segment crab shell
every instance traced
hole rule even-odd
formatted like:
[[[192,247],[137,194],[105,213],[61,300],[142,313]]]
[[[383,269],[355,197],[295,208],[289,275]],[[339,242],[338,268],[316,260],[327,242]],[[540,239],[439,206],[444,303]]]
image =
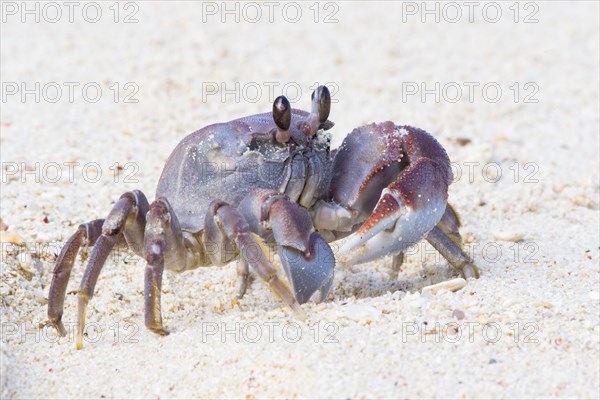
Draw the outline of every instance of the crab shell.
[[[309,200],[311,206],[315,199],[325,194],[328,189],[332,165],[329,149],[329,134],[324,131],[334,125],[329,121],[320,125],[323,127],[311,138],[307,138],[302,132],[302,124],[310,114],[301,110],[292,109],[291,135],[293,143],[279,143],[271,139],[276,128],[271,113],[265,113],[243,118],[229,122],[210,125],[189,135],[178,144],[168,159],[159,180],[156,194],[157,198],[164,197],[168,199],[176,214],[183,229],[195,233],[203,229],[206,211],[213,200],[219,199],[236,206],[252,191],[259,188],[284,192],[291,177],[291,161],[297,156],[301,157],[310,141],[311,156],[319,170],[314,173],[320,178],[313,198]]]

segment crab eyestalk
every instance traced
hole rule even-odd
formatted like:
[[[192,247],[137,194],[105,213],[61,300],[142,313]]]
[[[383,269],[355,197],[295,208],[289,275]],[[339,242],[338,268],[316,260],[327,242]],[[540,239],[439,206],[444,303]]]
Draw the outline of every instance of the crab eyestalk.
[[[319,86],[313,93],[311,97],[312,107],[311,114],[317,113],[319,118],[319,122],[322,123],[326,121],[329,116],[331,104],[331,98],[329,90],[326,86]]]
[[[312,94],[311,99],[312,103],[311,112],[305,121],[301,123],[305,125],[302,128],[305,136],[311,136],[315,134],[321,124],[327,121],[330,112],[331,102],[331,96],[327,86],[319,86]]]
[[[275,99],[273,106],[273,119],[278,128],[275,134],[275,138],[278,143],[286,143],[290,140],[290,136],[289,129],[291,122],[291,106],[288,100],[285,96],[280,96]]]

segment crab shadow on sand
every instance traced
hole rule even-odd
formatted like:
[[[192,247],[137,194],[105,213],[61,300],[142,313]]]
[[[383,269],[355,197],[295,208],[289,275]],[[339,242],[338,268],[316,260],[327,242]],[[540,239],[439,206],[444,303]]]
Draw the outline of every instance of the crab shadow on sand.
[[[422,266],[405,265],[396,277],[390,266],[388,261],[385,265],[373,272],[372,265],[342,266],[336,268],[336,278],[332,292],[334,300],[342,301],[349,297],[361,299],[366,298],[373,298],[398,291],[409,293],[417,292],[427,286],[435,284],[460,276],[459,272],[446,263],[435,263]]]

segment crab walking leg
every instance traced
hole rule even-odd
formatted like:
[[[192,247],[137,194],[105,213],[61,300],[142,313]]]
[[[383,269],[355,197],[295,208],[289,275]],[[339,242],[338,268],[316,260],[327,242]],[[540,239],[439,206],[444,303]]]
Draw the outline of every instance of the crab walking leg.
[[[472,277],[479,278],[480,275],[478,267],[473,263],[472,259],[465,254],[462,250],[463,246],[462,238],[459,231],[461,225],[460,218],[452,206],[448,204],[444,214],[436,227],[442,232],[434,232],[428,235],[427,239],[456,269],[460,270],[465,278]],[[452,242],[448,244],[448,239]]]
[[[161,299],[162,277],[164,269],[164,256],[161,248],[160,253],[153,254],[152,263],[149,262],[146,268],[144,289],[145,295],[145,325],[151,331],[160,335],[167,335],[170,333],[162,326]]]
[[[181,229],[178,220],[166,198],[160,198],[151,204],[148,214],[144,238],[145,258],[147,262],[145,273],[144,295],[145,299],[145,324],[148,329],[160,335],[166,335],[170,332],[163,328],[161,308],[162,275],[166,264],[174,269],[184,269],[186,260],[186,252]]]
[[[118,239],[117,235],[109,236],[101,235],[94,246],[79,289],[78,300],[78,312],[76,338],[76,348],[80,350],[83,346],[83,335],[85,327],[85,320],[88,302],[92,297],[97,280],[108,256],[112,250]]]
[[[445,211],[440,221],[434,229],[441,231],[428,234],[427,239],[437,251],[441,254],[457,269],[466,277],[479,277],[479,272],[477,266],[470,262],[468,257],[462,251],[462,238],[459,232],[461,224],[459,217],[453,207],[449,204],[447,204]],[[400,253],[392,257],[392,269],[394,276],[397,276],[404,260],[404,254]],[[453,243],[449,244],[447,239]]]
[[[56,263],[54,270],[48,298],[48,320],[45,325],[54,327],[60,336],[65,336],[67,332],[62,322],[63,311],[66,292],[69,280],[75,260],[80,248],[85,245],[94,245],[101,234],[104,219],[98,219],[80,225],[75,233],[71,236],[62,249]]]
[[[122,195],[121,198],[128,198],[132,204],[132,208],[128,215],[123,228],[123,234],[129,248],[138,255],[144,257],[144,234],[146,223],[146,215],[149,209],[149,205],[146,197],[140,190],[133,190]]]
[[[281,299],[294,313],[301,320],[305,320],[306,316],[287,284],[278,275],[277,271],[267,259],[259,244],[252,236],[247,222],[238,210],[225,202],[216,200],[211,203],[205,221],[205,242],[213,244],[219,249],[224,247],[228,240],[235,242],[240,254],[268,285],[275,295]],[[216,265],[220,265],[229,260],[220,257],[222,252],[210,253],[211,258]]]
[[[273,266],[266,258],[259,244],[254,240],[249,232],[237,236],[237,242],[240,246],[242,257],[246,258],[262,279],[267,282],[270,288],[279,299],[284,303],[293,311],[295,316],[302,321],[306,320],[307,316],[300,306],[286,282],[279,277],[277,271]]]
[[[155,258],[152,258],[152,263],[148,263],[145,273],[145,282],[144,286],[145,298],[145,325],[151,331],[160,335],[168,335],[169,332],[163,328],[161,308],[161,299],[162,277],[164,269],[164,256],[161,254],[154,254]]]
[[[443,230],[436,226],[428,234],[426,238],[429,243],[455,268],[461,272],[465,278],[479,278],[479,271],[477,267],[465,253],[455,243]]]
[[[451,205],[447,203],[446,209],[440,221],[437,226],[444,233],[452,240],[457,247],[462,248],[462,238],[459,231],[461,224],[459,216]]]
[[[145,324],[148,329],[160,335],[167,335],[168,333],[163,327],[162,321],[161,306],[162,275],[164,270],[164,257],[166,246],[165,234],[162,225],[162,221],[165,215],[159,210],[155,212],[156,208],[152,207],[148,217],[148,228],[145,237],[145,246],[147,265],[145,272],[144,292],[145,306]]]
[[[297,300],[300,304],[306,303],[315,292],[319,291],[319,301],[323,301],[331,288],[334,274],[335,258],[329,245],[314,229],[310,215],[307,210],[297,204],[284,194],[268,189],[257,189],[245,197],[237,208],[244,216],[252,232],[264,238],[273,238],[278,246],[278,253]]]
[[[400,253],[392,257],[392,275],[395,280],[398,276],[404,261],[404,253]]]
[[[237,299],[242,299],[246,292],[249,278],[249,265],[245,258],[241,257],[238,261],[237,268],[238,282],[238,290]]]
[[[144,229],[145,219],[144,215],[147,209],[147,202],[145,202],[145,196],[138,191],[124,193],[121,197],[115,204],[102,225],[102,233],[96,242],[94,246],[80,285],[78,297],[78,318],[76,336],[76,345],[77,349],[81,349],[83,345],[83,334],[85,327],[85,321],[88,302],[93,296],[94,289],[100,273],[110,253],[117,242],[122,239],[127,240],[126,233],[137,235],[137,232]]]

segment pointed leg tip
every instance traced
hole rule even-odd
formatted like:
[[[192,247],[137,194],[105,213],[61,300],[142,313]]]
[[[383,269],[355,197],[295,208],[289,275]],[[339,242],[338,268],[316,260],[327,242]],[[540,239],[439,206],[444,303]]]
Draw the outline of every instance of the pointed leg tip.
[[[52,319],[50,319],[45,322],[39,324],[39,328],[50,327],[54,328],[59,336],[64,338],[67,334],[67,330],[66,329],[60,320]]]
[[[76,339],[76,349],[80,351],[83,347],[84,326],[84,322],[80,321],[77,326]]]
[[[465,279],[471,278],[478,279],[480,276],[480,272],[478,267],[473,263],[467,263],[462,269],[462,274]]]
[[[89,297],[84,293],[80,291],[78,301],[78,320],[77,324],[76,345],[76,350],[81,350],[83,347],[83,337],[85,326],[86,314]]]
[[[248,275],[243,279],[239,280],[238,288],[236,296],[237,299],[242,299],[245,295],[247,292],[250,285],[250,276]]]
[[[306,312],[301,308],[300,304],[297,303],[291,307],[294,315],[297,319],[303,322],[306,322],[307,318],[308,318]]]
[[[65,337],[67,334],[67,332],[62,322],[59,322],[57,326],[55,326],[56,329],[58,333],[61,337]]]
[[[238,289],[237,293],[235,297],[237,300],[241,300],[244,296],[247,290],[247,283],[242,283],[238,288]]]
[[[79,332],[78,332],[76,336],[76,348],[77,350],[81,350],[83,347],[83,334]]]
[[[388,276],[389,274],[389,279],[393,282],[398,281],[400,276],[400,272],[398,271],[389,271]]]
[[[157,328],[149,327],[148,328],[149,330],[158,335],[163,336],[167,336],[171,333],[170,332],[162,327]]]

